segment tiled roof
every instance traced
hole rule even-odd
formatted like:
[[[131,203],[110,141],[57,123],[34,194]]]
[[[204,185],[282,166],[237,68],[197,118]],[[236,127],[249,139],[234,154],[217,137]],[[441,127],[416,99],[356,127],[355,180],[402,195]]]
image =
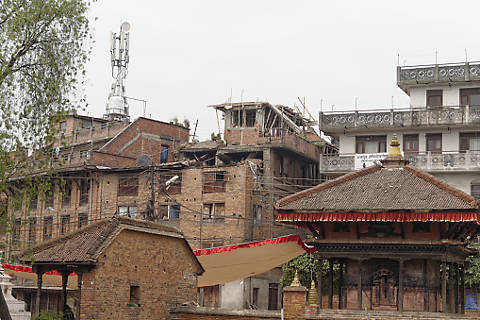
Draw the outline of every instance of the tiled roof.
[[[50,241],[45,242],[23,253],[21,260],[26,262],[59,264],[64,263],[73,263],[86,264],[95,263],[100,254],[123,229],[131,229],[139,231],[148,232],[161,233],[165,235],[184,239],[183,234],[175,228],[166,226],[160,224],[144,221],[115,216],[116,217],[106,218],[67,235]]]
[[[275,205],[280,212],[292,211],[301,212],[381,212],[406,211],[427,212],[447,210],[478,210],[479,206],[473,197],[412,166],[406,165],[405,166],[389,167],[372,166],[346,175],[292,195],[279,200]]]

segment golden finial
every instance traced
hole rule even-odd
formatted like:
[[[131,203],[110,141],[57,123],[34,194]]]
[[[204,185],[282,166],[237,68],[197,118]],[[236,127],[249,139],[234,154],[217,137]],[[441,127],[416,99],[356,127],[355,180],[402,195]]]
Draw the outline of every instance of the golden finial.
[[[401,151],[399,147],[400,145],[399,140],[398,142],[397,135],[393,133],[393,137],[390,146],[391,146],[390,150],[388,154],[388,157],[402,157]]]
[[[314,280],[312,278],[311,287],[309,291],[309,295],[308,300],[310,305],[318,305],[319,301],[319,299],[317,291]]]
[[[301,284],[298,277],[298,272],[296,269],[295,274],[295,275],[293,280],[291,284],[289,285],[293,287],[297,287],[301,286]]]

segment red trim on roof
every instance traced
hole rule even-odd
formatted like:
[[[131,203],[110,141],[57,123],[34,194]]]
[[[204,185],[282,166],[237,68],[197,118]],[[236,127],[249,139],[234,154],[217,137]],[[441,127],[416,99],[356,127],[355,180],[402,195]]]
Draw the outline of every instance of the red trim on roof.
[[[253,242],[246,243],[235,245],[206,249],[195,250],[194,252],[196,256],[204,255],[208,255],[228,251],[232,251],[236,249],[245,248],[256,247],[269,244],[276,244],[288,242],[297,242],[307,253],[311,253],[315,251],[315,249],[306,247],[302,241],[299,235],[293,235],[271,239]]]
[[[31,267],[18,265],[6,264],[2,264],[2,267],[7,270],[17,271],[22,272],[30,273],[34,273]],[[55,275],[62,276],[60,275],[62,274],[55,270],[50,271],[46,272],[43,274],[50,275]],[[72,272],[70,275],[71,276],[75,275],[77,274]]]
[[[325,213],[281,213],[276,216],[276,221],[283,222],[297,222],[301,225],[301,222],[324,222],[347,221],[373,221],[396,222],[408,222],[421,221],[425,222],[429,221],[442,222],[466,222],[471,221],[480,224],[480,215],[476,212],[430,212],[418,213],[406,212],[358,213],[332,213],[327,212]]]

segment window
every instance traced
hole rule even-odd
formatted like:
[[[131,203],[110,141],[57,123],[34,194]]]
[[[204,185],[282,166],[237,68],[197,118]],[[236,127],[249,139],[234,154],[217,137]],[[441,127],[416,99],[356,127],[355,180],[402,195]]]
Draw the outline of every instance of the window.
[[[268,306],[268,310],[278,310],[278,290],[279,284],[277,283],[269,283],[269,287]]]
[[[130,285],[129,304],[132,306],[140,306],[140,287],[137,285]]]
[[[460,147],[460,151],[464,151],[463,152],[468,150],[473,151],[480,152],[480,132],[471,132],[469,133],[460,133],[459,142]]]
[[[85,151],[80,151],[80,158],[88,159],[89,151],[87,150],[83,150]]]
[[[78,216],[78,227],[79,229],[88,225],[88,214],[86,213],[79,213]]]
[[[357,136],[356,139],[356,153],[382,153],[386,152],[386,136]]]
[[[62,132],[66,132],[67,124],[67,122],[65,121],[61,121],[59,124],[59,130]]]
[[[460,105],[464,106],[468,105],[472,105],[476,106],[480,105],[480,88],[472,88],[470,89],[460,89]]]
[[[66,181],[64,187],[63,185],[62,200],[62,207],[70,207],[71,203],[72,187],[72,185],[71,181]]]
[[[430,223],[428,222],[414,222],[413,225],[413,232],[415,233],[419,233],[430,232]]]
[[[169,180],[176,175],[179,178],[175,180],[175,181],[171,183],[165,191],[167,191],[169,195],[173,194],[177,194],[181,193],[182,177],[181,173],[171,174],[163,173],[160,175],[159,182],[160,184],[164,184]]]
[[[443,93],[442,90],[427,90],[426,93],[426,106],[434,107],[435,106],[442,106],[442,97]]]
[[[403,151],[406,153],[415,153],[419,151],[419,138],[418,134],[408,134],[403,135]]]
[[[49,208],[53,209],[54,205],[54,190],[52,185],[52,189],[45,191],[45,208]]]
[[[180,215],[180,205],[178,204],[174,204],[176,205],[170,205],[169,207],[168,216],[169,220],[178,220]]]
[[[86,179],[82,179],[80,182],[80,190],[79,205],[84,205],[88,203],[89,197],[90,185],[90,181]]]
[[[203,220],[223,220],[224,218],[225,208],[225,204],[223,203],[204,203],[203,206]]]
[[[53,226],[53,216],[46,216],[45,218],[44,216],[43,227],[43,240],[49,240],[52,238]]]
[[[225,192],[225,172],[207,172],[203,173],[203,193],[224,192]]]
[[[13,225],[13,241],[15,245],[18,245],[20,241],[21,231],[21,225],[22,221],[20,218],[16,218]]]
[[[36,190],[32,190],[32,192],[30,196],[30,202],[29,206],[30,210],[36,210],[38,206],[38,194]]]
[[[34,244],[36,242],[37,224],[37,219],[36,217],[32,217],[30,218],[29,219],[29,224],[28,237],[28,241],[30,244]]]
[[[66,234],[70,232],[70,215],[66,214],[68,215],[62,215],[61,218],[60,234],[62,235]]]
[[[256,307],[258,307],[258,300],[259,292],[259,288],[253,288],[252,297],[252,305]]]
[[[137,196],[138,194],[138,177],[136,176],[130,176],[126,177],[119,177],[118,194],[118,196]]]
[[[426,151],[434,152],[438,153],[442,151],[442,134],[427,134],[426,137]]]
[[[262,222],[263,209],[262,205],[257,204],[253,204],[253,211],[254,223],[258,225],[260,225]]]
[[[476,182],[478,183],[472,183],[471,186],[471,195],[478,201],[480,201],[480,182]]]
[[[118,213],[120,216],[124,216],[132,218],[136,218],[137,216],[137,206],[119,206],[118,209]]]
[[[255,125],[256,114],[256,110],[246,110],[246,127],[254,127]]]
[[[168,162],[168,153],[169,147],[164,145],[161,146],[160,163],[164,163]]]
[[[82,119],[81,122],[81,128],[86,129],[90,129],[92,126],[92,120],[90,119]]]
[[[336,232],[350,232],[350,226],[349,222],[334,222],[333,225],[333,231]]]

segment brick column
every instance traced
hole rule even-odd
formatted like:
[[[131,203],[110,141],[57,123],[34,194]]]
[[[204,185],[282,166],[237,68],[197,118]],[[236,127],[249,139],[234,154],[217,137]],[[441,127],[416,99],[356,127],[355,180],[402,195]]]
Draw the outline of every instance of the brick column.
[[[303,286],[287,286],[289,287],[284,287],[283,292],[283,297],[284,319],[305,319],[306,306],[307,288]]]

